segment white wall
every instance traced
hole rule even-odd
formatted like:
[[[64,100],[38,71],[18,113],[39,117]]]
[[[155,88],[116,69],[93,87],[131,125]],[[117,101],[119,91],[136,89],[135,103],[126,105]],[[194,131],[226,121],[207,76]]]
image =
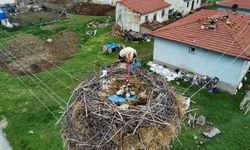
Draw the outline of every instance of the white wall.
[[[121,28],[122,26],[122,30],[130,30],[130,29],[137,32],[140,32],[140,25],[146,22],[145,17],[148,16],[148,21],[152,21],[154,18],[155,13],[157,15],[156,20],[157,21],[161,23],[168,20],[168,16],[169,8],[162,9],[158,11],[151,13],[142,15],[133,11],[125,6],[119,3],[117,3],[116,8],[116,22]],[[163,17],[162,15],[162,11],[165,10],[165,13]]]
[[[193,1],[194,3],[194,5],[193,10],[194,10],[201,7],[201,0],[188,0],[190,1],[186,0],[188,1],[180,0],[164,0],[171,4],[171,9],[177,10],[183,14],[183,16],[184,16],[190,13],[192,6]],[[189,5],[187,8],[187,3],[189,3]]]
[[[148,16],[148,21],[153,21],[155,13],[157,16],[156,22],[157,21],[161,23],[168,20],[169,10],[169,8],[164,8],[166,9],[162,9],[158,11],[151,13],[142,15],[140,20],[140,24],[141,24],[145,23],[146,19],[145,21],[146,16]],[[165,13],[163,17],[162,15],[162,11],[165,10]]]
[[[0,5],[7,4],[11,4],[15,3],[15,0],[0,0]]]
[[[212,78],[216,76],[220,79],[218,86],[219,89],[230,92],[230,93],[234,93],[237,87],[242,80],[246,74],[250,65],[249,61],[242,59],[238,59],[231,65],[232,61],[236,58],[226,55],[218,60],[218,59],[222,54],[196,47],[195,46],[196,50],[193,54],[189,51],[192,46],[172,41],[159,38],[155,38],[154,45],[154,50],[153,57],[155,62],[165,64],[170,66],[174,68],[178,68],[182,69],[187,70],[196,74],[202,75],[206,75]],[[231,64],[226,70],[224,68],[230,64]],[[223,70],[224,70],[220,75],[219,73]]]
[[[115,6],[117,1],[119,0],[91,0],[91,2],[99,4],[102,4]]]
[[[119,3],[117,3],[116,8],[116,22],[122,29],[123,30],[131,30],[139,32],[140,30],[140,14],[138,13],[132,12],[130,9]]]

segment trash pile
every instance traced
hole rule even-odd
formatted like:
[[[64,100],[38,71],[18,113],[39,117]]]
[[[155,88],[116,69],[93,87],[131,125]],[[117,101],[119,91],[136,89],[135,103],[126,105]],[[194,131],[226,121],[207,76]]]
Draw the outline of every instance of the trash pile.
[[[102,23],[100,22],[89,22],[87,25],[88,28],[102,28],[107,27],[111,25],[111,22],[110,24],[108,19],[107,21]]]
[[[183,98],[176,94],[173,89],[162,77],[143,70],[130,70],[131,80],[127,80],[128,71],[126,68],[126,64],[112,64],[107,72],[105,72],[105,76],[101,75],[97,75],[90,80],[80,84],[74,93],[75,101],[67,111],[65,114],[66,118],[66,122],[62,132],[66,144],[69,149],[75,150],[98,149],[102,150],[119,149],[123,149],[127,150],[134,149],[167,149],[173,141],[180,129],[180,124],[184,113],[183,106]]]
[[[194,85],[202,87],[204,86],[209,89],[207,90],[211,93],[215,92],[216,90],[216,86],[219,81],[219,79],[220,78],[216,77],[212,79],[207,76],[201,76],[189,73],[184,72],[179,69],[177,69],[174,71],[171,70],[166,67],[162,66],[163,65],[155,64],[150,62],[150,63],[147,64],[150,66],[150,70],[155,73],[160,75],[167,79],[169,81],[178,80],[182,80],[186,82],[190,82],[193,86]]]
[[[124,30],[121,34],[125,41],[133,42],[134,41],[145,41],[150,42],[152,38],[152,37],[146,34],[141,34],[141,33],[130,30],[131,31]]]
[[[90,29],[86,31],[86,35],[88,35],[92,37],[96,35],[97,33],[97,29],[102,28],[103,28],[107,27],[111,25],[110,20],[109,21],[110,17],[109,19],[105,20],[107,21],[102,23],[100,22],[89,22],[87,25],[88,29],[89,27]]]

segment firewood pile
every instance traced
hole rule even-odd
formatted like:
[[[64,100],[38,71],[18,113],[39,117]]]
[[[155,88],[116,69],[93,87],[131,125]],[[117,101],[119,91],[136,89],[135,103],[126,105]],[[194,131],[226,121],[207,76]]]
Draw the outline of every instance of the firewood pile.
[[[76,150],[101,149],[99,150],[122,149],[126,150],[135,149],[152,149],[157,150],[168,149],[179,131],[183,113],[182,106],[182,98],[176,94],[171,86],[167,83],[165,79],[155,74],[142,70],[130,70],[131,80],[127,80],[128,69],[119,65],[112,65],[108,71],[108,75],[103,78],[99,75],[94,76],[91,80],[81,83],[75,91],[74,95],[75,101],[67,111],[65,117],[65,124],[62,130],[62,134],[65,142],[65,146],[71,149]],[[107,98],[115,94],[123,88],[127,87],[129,84],[129,92],[133,91],[137,96],[135,100],[127,101],[123,103],[114,103]],[[128,105],[126,109],[120,107],[124,105]]]

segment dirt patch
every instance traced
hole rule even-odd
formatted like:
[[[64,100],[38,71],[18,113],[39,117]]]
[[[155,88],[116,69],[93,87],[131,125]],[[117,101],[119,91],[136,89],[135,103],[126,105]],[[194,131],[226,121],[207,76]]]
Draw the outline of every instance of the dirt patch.
[[[66,59],[76,52],[80,50],[77,44],[79,40],[79,36],[73,32],[63,31],[58,34],[54,37],[50,43],[42,40],[35,36],[29,34],[20,36],[18,37],[7,46],[7,50],[3,50],[3,51],[0,55],[1,65],[5,68],[10,72],[7,68],[11,68],[16,74],[21,75],[40,72],[52,67],[54,66],[47,61],[49,61],[55,64],[62,64],[64,61]],[[7,66],[4,65],[7,64]]]
[[[80,3],[74,8],[72,8],[72,12],[75,12],[77,14],[84,15],[101,16],[110,16],[113,12],[114,14],[115,8],[115,7],[108,5],[103,5],[91,3]]]
[[[62,16],[61,16],[57,13],[53,12],[49,12],[41,11],[39,12],[30,12],[17,14],[16,16],[10,16],[10,22],[19,24],[20,25],[25,25],[34,24],[38,23],[42,21],[52,21],[56,19],[62,18],[66,18]]]

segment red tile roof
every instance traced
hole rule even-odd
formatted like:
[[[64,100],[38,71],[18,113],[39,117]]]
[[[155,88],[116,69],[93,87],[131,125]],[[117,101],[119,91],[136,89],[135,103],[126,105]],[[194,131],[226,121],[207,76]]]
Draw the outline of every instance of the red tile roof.
[[[150,33],[151,35],[162,38],[179,42],[199,47],[220,53],[224,53],[231,56],[237,56],[244,51],[244,53],[239,57],[245,59],[250,60],[250,47],[248,47],[250,43],[250,16],[232,12],[230,11],[205,10],[204,10],[193,14],[171,24]],[[211,29],[207,29],[208,24],[211,17],[218,18],[216,23],[217,27],[213,30]],[[227,24],[224,20],[223,16],[229,16],[230,24]],[[205,29],[200,28],[203,26]]]
[[[172,5],[168,3],[163,0],[121,0],[117,2],[120,3],[131,9],[136,12],[143,14],[145,14],[160,10],[168,7]]]
[[[238,4],[239,6],[239,8],[246,9],[250,9],[250,0],[225,0],[223,1],[218,3],[218,6],[231,7],[235,4]]]

